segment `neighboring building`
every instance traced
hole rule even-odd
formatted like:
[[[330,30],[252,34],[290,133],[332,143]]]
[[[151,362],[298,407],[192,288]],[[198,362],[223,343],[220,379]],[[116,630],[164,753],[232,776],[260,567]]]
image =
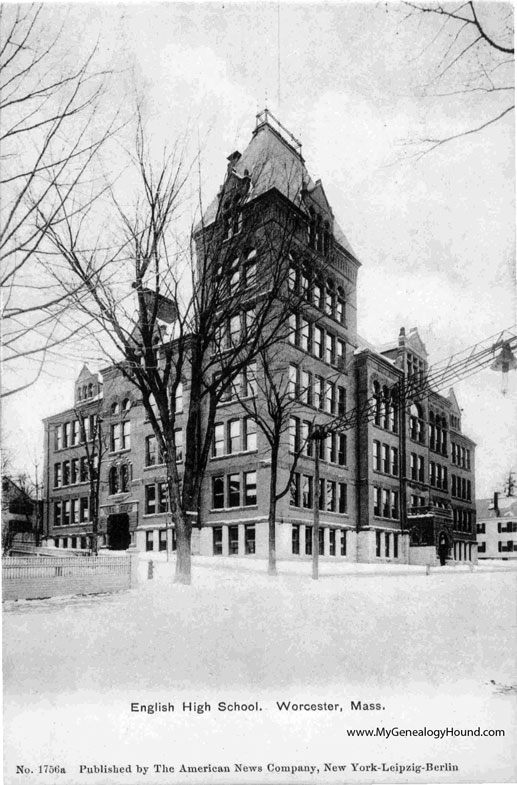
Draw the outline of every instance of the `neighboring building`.
[[[286,373],[295,403],[281,449],[278,487],[287,483],[293,455],[315,425],[327,422],[355,408],[361,412],[374,400],[371,418],[359,417],[352,428],[329,435],[320,448],[320,554],[330,558],[408,563],[436,563],[439,545],[451,560],[475,560],[474,444],[461,433],[460,411],[452,389],[447,397],[417,386],[414,401],[398,407],[389,390],[427,377],[427,353],[415,329],[401,332],[397,343],[379,350],[365,344],[357,333],[356,286],[360,264],[332,212],[320,181],[311,181],[298,143],[266,114],[262,115],[246,151],[230,155],[225,191],[216,198],[203,219],[206,232],[219,220],[228,237],[240,232],[229,194],[246,189],[248,202],[289,211],[297,228],[290,250],[291,265],[288,286],[300,304],[291,316],[289,338],[277,345],[275,373]],[[97,379],[84,368],[76,391],[92,385],[91,398],[76,397],[76,408],[47,419],[47,461],[48,537],[59,547],[82,547],[88,536],[87,489],[80,471],[82,445],[72,439],[79,410],[101,415],[104,447],[100,456],[100,542],[108,547],[156,551],[175,548],[174,526],[167,509],[166,476],[152,431],[137,393],[116,368],[103,370],[102,399]],[[207,554],[267,555],[270,462],[267,440],[238,400],[229,395],[218,407],[212,456],[207,467],[203,496],[192,539],[192,551]],[[277,554],[281,559],[311,556],[314,490],[314,442],[309,441],[299,460],[289,491],[277,505]],[[244,292],[263,261],[254,249],[246,247],[231,273]],[[182,412],[188,408],[189,380],[185,378],[176,398],[178,463],[182,463]],[[238,382],[245,396],[258,395],[251,367]]]
[[[30,546],[39,544],[41,537],[41,503],[34,499],[32,495],[22,488],[8,476],[2,476],[2,514],[1,518],[2,534],[2,553],[7,554],[16,549],[17,545]]]
[[[477,546],[479,559],[492,559],[513,560],[517,559],[517,497],[496,492],[491,499],[481,499],[476,502],[477,516]]]

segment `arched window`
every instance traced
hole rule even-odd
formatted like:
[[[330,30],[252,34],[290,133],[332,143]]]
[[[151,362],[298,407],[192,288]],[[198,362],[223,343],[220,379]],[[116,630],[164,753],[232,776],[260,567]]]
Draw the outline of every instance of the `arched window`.
[[[130,410],[131,406],[131,402],[129,398],[125,398],[122,402],[122,410],[123,412],[127,412]]]
[[[429,415],[429,424],[428,428],[429,438],[429,448],[434,450],[436,446],[436,430],[435,417],[434,412],[431,411]]]
[[[118,415],[120,412],[120,408],[119,403],[116,401],[112,403],[110,410],[111,415],[114,416]]]
[[[119,474],[117,466],[111,466],[109,473],[109,493],[112,495],[119,493]]]
[[[88,388],[88,397],[93,397],[93,384],[91,383],[89,383]]]
[[[120,491],[125,492],[129,491],[130,473],[130,464],[122,464],[120,472]]]
[[[81,400],[82,391],[80,386],[77,390],[77,399],[80,400]]]
[[[316,247],[317,251],[322,252],[323,248],[323,242],[322,221],[321,216],[317,214],[316,221]]]
[[[85,384],[82,389],[82,395],[83,399],[86,399],[87,395],[87,388]]]
[[[314,280],[313,293],[313,301],[315,306],[320,309],[324,311],[325,295],[325,289],[323,280],[319,276]]]
[[[424,431],[423,430],[423,420],[421,407],[417,403],[412,403],[410,407],[410,437],[413,441],[417,441],[423,443],[424,439],[423,438]]]
[[[309,211],[308,239],[308,244],[310,248],[315,249],[316,247],[316,218],[315,213],[313,208],[311,207]]]
[[[390,393],[387,386],[383,386],[382,391],[382,427],[388,430],[389,424],[389,413],[391,397]]]
[[[330,229],[329,222],[325,220],[324,224],[323,235],[323,255],[328,256],[330,248]]]

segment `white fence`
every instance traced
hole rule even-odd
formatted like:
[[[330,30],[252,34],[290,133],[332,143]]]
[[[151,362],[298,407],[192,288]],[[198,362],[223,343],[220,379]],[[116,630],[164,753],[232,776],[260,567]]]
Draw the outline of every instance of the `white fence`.
[[[121,555],[120,556],[52,557],[9,557],[2,559],[2,586],[3,600],[30,599],[73,594],[90,594],[123,590],[130,588],[136,584],[137,576],[137,556]]]

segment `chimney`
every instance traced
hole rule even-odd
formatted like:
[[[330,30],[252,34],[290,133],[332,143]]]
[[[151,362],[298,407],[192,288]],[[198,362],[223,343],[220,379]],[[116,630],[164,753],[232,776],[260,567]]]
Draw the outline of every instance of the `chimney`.
[[[494,492],[493,501],[493,505],[496,516],[497,517],[499,517],[498,496],[498,492]]]

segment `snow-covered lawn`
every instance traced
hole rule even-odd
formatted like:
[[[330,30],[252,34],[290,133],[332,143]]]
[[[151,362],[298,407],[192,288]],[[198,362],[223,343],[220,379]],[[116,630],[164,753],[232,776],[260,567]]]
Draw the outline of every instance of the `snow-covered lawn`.
[[[380,723],[379,715],[349,711],[350,700],[383,702],[393,724],[471,724],[516,729],[511,686],[516,684],[517,571],[447,567],[425,574],[425,569],[351,564],[339,569],[324,561],[319,582],[310,579],[310,564],[282,563],[278,578],[268,579],[263,561],[194,558],[194,583],[190,588],[173,584],[173,563],[155,563],[154,580],[146,580],[147,561],[141,560],[139,588],[119,594],[6,604],[4,616],[4,691],[9,730],[6,740],[6,779],[15,758],[24,754],[23,736],[36,724],[54,758],[95,761],[120,760],[121,749],[149,760],[167,749],[174,760],[191,757],[192,732],[204,740],[196,745],[198,759],[212,758],[222,748],[221,760],[238,754],[252,756],[253,746],[260,739],[260,754],[298,756],[334,753],[351,757],[338,747],[342,738],[331,715],[305,716],[272,712],[278,700],[337,700],[347,707],[347,722]],[[264,715],[182,715],[182,725],[166,716],[131,714],[129,702],[263,700]],[[513,779],[511,745],[509,738],[493,740],[483,754],[491,779],[483,771],[478,781],[505,781]],[[473,750],[460,741],[464,775],[432,776],[420,781],[475,782],[468,766],[480,768]],[[399,774],[369,781],[413,782]],[[451,760],[451,748],[443,743],[437,760]],[[274,774],[255,781],[293,782]],[[111,781],[89,775],[87,782]],[[379,740],[363,752],[372,755]],[[61,778],[61,782],[83,782],[78,778]],[[207,782],[192,775],[187,782]],[[396,749],[384,740],[382,750]],[[157,775],[153,782],[171,782]],[[112,781],[134,782],[128,777]]]

